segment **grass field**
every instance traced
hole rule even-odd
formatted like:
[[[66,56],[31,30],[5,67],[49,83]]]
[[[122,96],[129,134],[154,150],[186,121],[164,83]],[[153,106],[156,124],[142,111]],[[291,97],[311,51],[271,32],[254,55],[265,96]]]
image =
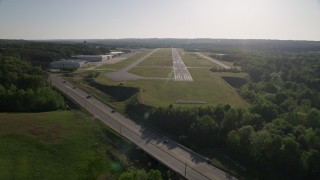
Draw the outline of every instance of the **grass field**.
[[[139,64],[137,65],[140,66],[170,66],[170,68],[173,64],[172,55],[172,49],[170,48],[162,48],[158,50],[146,59]]]
[[[174,104],[177,100],[200,101],[204,101],[208,102],[208,105],[227,104],[238,107],[246,107],[248,105],[226,81],[221,77],[239,77],[243,78],[247,75],[244,73],[223,73],[211,72],[209,69],[216,64],[204,59],[199,60],[195,54],[190,52],[184,52],[183,50],[179,49],[181,55],[184,59],[184,62],[190,66],[199,67],[204,67],[202,68],[188,68],[189,71],[194,80],[193,82],[188,82],[168,80],[145,80],[125,81],[123,86],[135,87],[143,90],[139,94],[139,99],[145,104],[156,107],[163,106],[167,106],[170,104]],[[154,57],[167,57],[172,64],[171,49],[169,48],[164,49],[160,49],[150,57],[152,62],[148,62],[148,58],[136,67],[129,72],[135,74],[145,77],[173,77],[172,68],[154,67],[155,64]],[[109,86],[117,86],[119,83],[108,78],[102,73],[94,80],[97,82]],[[141,65],[146,62],[151,66],[143,66]],[[158,59],[158,64],[166,64],[161,62],[162,60]],[[179,106],[194,106],[192,105],[180,104]]]
[[[171,103],[174,104],[176,100],[207,101],[209,105],[216,105],[222,103],[227,103],[233,106],[244,107],[248,104],[238,95],[236,91],[227,85],[224,80],[205,69],[188,69],[194,80],[193,82],[176,82],[172,81],[164,82],[151,82],[143,81],[137,82],[142,88],[144,91],[143,95],[144,97],[144,103],[155,106],[166,106]]]
[[[124,85],[126,86],[137,87],[142,88],[143,103],[153,106],[157,107],[162,106],[167,106],[170,104],[175,104],[176,99],[177,100],[207,101],[209,105],[216,105],[222,103],[227,103],[233,106],[240,107],[245,107],[249,105],[244,101],[231,86],[226,83],[221,77],[207,69],[188,69],[194,80],[193,82],[181,82],[169,80],[166,81],[162,80],[146,80],[126,81]],[[95,80],[100,83],[109,85],[111,84],[115,85],[119,82],[115,82],[109,79],[104,76],[100,76]],[[181,106],[194,106],[192,105],[178,105]]]
[[[174,70],[170,67],[160,67],[156,68],[152,67],[136,67],[132,69],[128,72],[141,76],[146,77],[150,77],[167,78],[172,78],[174,76],[173,71]]]
[[[204,67],[202,68],[188,68],[189,71],[194,80],[193,82],[185,82],[169,80],[138,80],[122,82],[121,87],[134,87],[143,90],[138,93],[138,99],[144,104],[156,107],[163,106],[167,106],[170,104],[174,104],[177,100],[200,101],[204,101],[208,102],[208,105],[227,104],[238,107],[246,107],[248,105],[226,81],[221,77],[235,77],[246,78],[247,74],[243,73],[211,72],[209,69],[214,63],[203,59],[199,61],[194,53],[186,52],[180,49],[179,50],[181,55],[186,58],[190,65],[197,67]],[[165,67],[143,66],[136,66],[129,72],[145,77],[150,77],[169,78],[173,77],[172,68]],[[98,94],[103,100],[111,103],[113,107],[114,107],[121,112],[123,112],[127,102],[123,101],[111,101],[115,98],[107,91],[103,91],[106,95],[96,89],[93,89],[80,85],[84,89]],[[111,86],[118,87],[120,82],[114,81],[105,76],[105,72],[110,72],[109,70],[104,71],[94,80],[98,83],[106,86],[106,88]],[[169,58],[172,64],[171,50],[169,47],[164,49],[160,49],[150,57],[161,57],[161,56]],[[190,104],[181,104],[178,106],[194,106]],[[148,62],[147,58],[144,62]],[[136,61],[139,58],[135,57]],[[126,66],[123,63],[122,66]],[[131,59],[130,61],[135,61]]]
[[[122,166],[126,158],[120,151],[114,148],[118,144],[124,144],[127,149],[135,147],[130,143],[124,143],[123,139],[99,123],[94,119],[83,113],[76,111],[58,111],[56,112],[34,113],[19,113],[15,114],[7,113],[0,113],[0,179],[93,179],[102,178],[115,179],[119,173],[123,170]]]
[[[216,59],[217,61],[221,61],[220,62],[229,66],[232,68],[236,67],[239,68],[241,68],[239,66],[235,66],[234,67],[233,62],[218,60],[220,59]],[[208,57],[212,58],[210,55],[213,53],[207,52],[202,52],[200,53]],[[218,67],[220,67],[219,65]]]
[[[216,67],[220,67],[220,66],[199,56],[192,52],[188,52],[184,51],[181,49],[179,49],[180,56],[181,56],[183,60],[185,65],[188,67],[209,67],[207,68]]]

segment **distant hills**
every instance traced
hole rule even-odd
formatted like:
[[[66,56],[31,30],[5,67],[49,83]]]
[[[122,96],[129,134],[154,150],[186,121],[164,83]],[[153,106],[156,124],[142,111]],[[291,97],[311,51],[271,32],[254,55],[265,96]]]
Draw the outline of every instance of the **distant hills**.
[[[207,38],[191,39],[160,38],[150,38],[146,39],[132,38],[125,39],[64,39],[42,40],[25,40],[21,39],[17,40],[12,40],[0,39],[0,44],[17,43],[17,44],[26,43],[51,43],[74,44],[82,43],[86,42],[86,44],[101,45],[109,47],[122,47],[126,48],[143,47],[149,48],[160,47],[172,47],[183,48],[189,50],[210,50],[214,49],[218,51],[232,50],[239,51],[257,50],[270,51],[286,51],[290,52],[313,51],[320,51],[320,41],[312,41],[290,40],[275,40],[245,39],[211,39]]]

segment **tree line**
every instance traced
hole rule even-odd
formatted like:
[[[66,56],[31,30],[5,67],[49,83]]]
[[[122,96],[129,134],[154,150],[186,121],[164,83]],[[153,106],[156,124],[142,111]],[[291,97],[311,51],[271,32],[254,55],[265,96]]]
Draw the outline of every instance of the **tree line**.
[[[0,111],[5,112],[24,112],[47,111],[59,109],[65,106],[63,97],[49,85],[47,81],[46,74],[38,67],[32,66],[31,63],[16,56],[4,56],[0,54]]]
[[[75,55],[83,54],[88,55],[105,54],[109,52],[109,49],[102,46],[96,46],[85,44],[66,44],[50,43],[46,43],[28,42],[23,43],[8,43],[0,44],[0,53],[4,56],[14,56],[19,57],[28,61],[35,65],[46,67],[48,67],[49,63],[64,58],[69,58]]]
[[[64,58],[69,58],[74,55],[83,54],[91,55],[100,54],[104,54],[110,51],[106,47],[100,46],[76,43],[78,44],[70,44],[64,43],[64,44],[44,42],[27,41],[19,40],[21,41],[0,40],[0,111],[22,111],[26,112],[31,111],[46,111],[59,109],[65,107],[63,98],[59,93],[53,90],[51,86],[47,82],[46,74],[43,72],[43,68],[49,67],[50,62]]]

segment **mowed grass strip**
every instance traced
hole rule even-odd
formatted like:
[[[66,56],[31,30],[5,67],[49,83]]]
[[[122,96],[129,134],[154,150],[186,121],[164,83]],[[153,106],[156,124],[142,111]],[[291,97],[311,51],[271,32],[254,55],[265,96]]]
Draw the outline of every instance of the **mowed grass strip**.
[[[169,80],[146,80],[126,81],[124,86],[129,86],[142,88],[143,94],[144,103],[156,107],[162,107],[167,106],[170,104],[175,104],[176,100],[208,101],[207,105],[228,104],[232,106],[239,107],[247,107],[248,103],[241,98],[233,88],[229,85],[219,76],[212,72],[207,69],[188,69],[194,80],[193,82],[184,82]],[[105,77],[100,76],[99,83],[106,84],[114,84],[115,82]],[[190,105],[178,105],[181,106],[192,106]]]
[[[132,69],[128,72],[141,76],[146,77],[166,78],[173,78],[174,74],[173,70],[170,66],[170,68],[166,67],[156,67],[158,68],[152,67],[136,67]]]
[[[183,60],[184,64],[188,67],[209,67],[207,68],[216,67],[220,67],[220,66],[208,60],[198,56],[198,55],[192,52],[187,52],[180,49],[179,48],[179,53]]]
[[[91,117],[81,112],[75,111],[58,111],[54,112],[34,113],[0,113],[0,179],[94,179],[101,177],[107,177],[114,180],[122,170],[121,166],[116,157],[120,152],[114,149],[113,145],[105,143],[114,141],[105,136],[105,132],[112,132],[105,129]]]
[[[171,66],[173,65],[172,54],[172,49],[170,48],[161,48],[157,50],[158,51],[154,53],[138,65],[139,66]]]
[[[211,57],[210,55],[213,53],[207,52],[199,52],[202,54],[206,56],[221,62],[222,63],[227,65],[231,67],[232,68],[236,67],[240,68],[238,66],[234,66],[233,63],[234,62],[224,61]],[[202,59],[204,59],[208,61],[210,61],[204,58]],[[218,65],[218,67],[222,67],[220,66]]]

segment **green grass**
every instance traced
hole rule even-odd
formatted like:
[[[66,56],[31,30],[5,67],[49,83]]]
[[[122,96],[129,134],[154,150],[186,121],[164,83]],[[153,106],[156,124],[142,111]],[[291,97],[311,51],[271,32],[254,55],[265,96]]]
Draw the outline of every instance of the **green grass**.
[[[209,105],[216,105],[222,103],[227,103],[233,106],[240,107],[246,107],[248,106],[247,102],[242,99],[233,88],[229,85],[219,76],[212,72],[207,69],[189,69],[190,72],[194,80],[193,82],[183,82],[168,80],[167,81],[161,80],[146,80],[126,81],[124,85],[126,86],[137,87],[142,88],[143,92],[141,96],[143,96],[143,103],[152,106],[156,107],[163,106],[167,106],[170,104],[175,104],[176,99],[177,100],[207,101]],[[108,84],[108,85],[117,83],[108,78],[104,76],[100,76],[95,80],[102,84]],[[193,105],[179,105],[182,106],[195,106]]]
[[[57,112],[33,113],[0,113],[0,179],[93,179],[102,178],[115,179],[117,175],[123,170],[121,160],[122,156],[120,152],[114,148],[115,142],[124,142],[110,130],[98,123],[92,118],[83,113],[76,111],[55,111]],[[105,136],[107,131],[109,136]]]
[[[212,62],[207,60],[207,59],[200,57],[194,53],[192,52],[187,52],[180,49],[179,48],[179,53],[183,60],[184,64],[188,67],[206,67],[210,68],[213,67],[220,67],[220,66]]]
[[[139,64],[137,65],[140,66],[170,66],[170,68],[173,64],[172,55],[172,49],[170,48],[160,48],[154,53],[146,59]]]
[[[137,98],[144,104],[156,107],[163,106],[167,106],[170,104],[175,104],[176,100],[206,101],[210,105],[224,104],[226,103],[236,107],[247,107],[248,103],[241,98],[237,93],[222,77],[239,77],[244,78],[248,75],[245,73],[210,72],[209,68],[189,68],[189,71],[194,80],[193,82],[185,82],[169,80],[138,80],[121,82],[123,86],[134,87],[144,90],[139,92]],[[171,68],[163,67],[144,67],[138,66],[130,70],[131,73],[146,77],[172,77]],[[121,112],[124,112],[127,101],[112,102],[112,94],[105,93],[89,87],[81,85],[84,89],[97,95],[106,102]],[[106,71],[101,73],[95,80],[98,83],[107,86],[119,86],[120,82],[114,81],[105,76]],[[168,49],[160,49],[155,53],[157,57],[162,54],[160,52],[171,58],[171,49],[167,48]],[[194,106],[189,104],[180,104],[179,106]],[[181,54],[188,53],[179,49]],[[189,54],[183,56],[194,56],[194,54]],[[211,61],[203,61],[207,63]]]
[[[239,68],[241,68],[239,66],[235,66],[234,67],[233,62],[218,60],[220,59],[213,58],[209,55],[213,54],[209,52],[202,52],[200,53],[206,56],[221,62],[222,63],[227,65],[231,67],[232,68],[236,67]],[[220,67],[218,64],[217,67]],[[208,61],[210,60],[204,59]]]
[[[172,78],[174,76],[172,68],[162,67],[155,68],[149,67],[136,67],[132,69],[128,72],[141,76],[146,77],[150,77],[167,78]]]

